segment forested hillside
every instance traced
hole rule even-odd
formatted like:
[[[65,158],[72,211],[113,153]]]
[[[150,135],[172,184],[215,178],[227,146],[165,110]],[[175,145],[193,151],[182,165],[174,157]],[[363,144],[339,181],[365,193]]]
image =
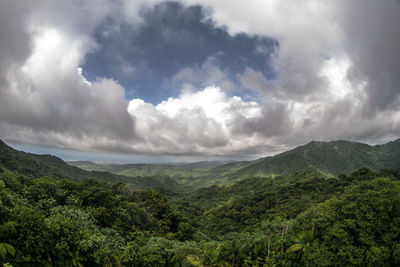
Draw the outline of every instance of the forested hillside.
[[[143,189],[156,187],[171,188],[176,188],[179,184],[165,175],[157,177],[130,177],[102,171],[88,171],[69,165],[59,158],[51,155],[39,155],[15,150],[0,140],[0,165],[10,170],[28,177],[33,178],[44,176],[56,176],[62,178],[66,178],[74,180],[80,180],[88,178],[93,178],[107,182],[122,182],[128,184],[137,189]]]
[[[36,173],[34,161],[19,157],[13,158],[12,164],[2,156],[0,172],[0,265],[15,266],[352,266],[398,266],[400,262],[400,173],[394,170],[371,171],[365,167],[352,174],[327,179],[311,171],[284,176],[245,178],[231,185],[221,186],[216,185],[185,193],[165,189],[155,190],[137,190],[122,183],[104,183],[93,178],[72,180],[54,175],[36,177],[28,172]]]
[[[400,170],[400,139],[398,140],[381,145],[372,146],[365,144],[355,142],[343,141],[319,142],[314,141],[278,155],[257,160],[233,174],[235,176],[241,177],[245,176],[252,177],[257,176],[262,177],[268,175],[286,175],[301,171],[313,171],[326,177],[334,177],[343,173],[348,174],[367,165],[370,169],[377,170],[384,168],[391,168]]]

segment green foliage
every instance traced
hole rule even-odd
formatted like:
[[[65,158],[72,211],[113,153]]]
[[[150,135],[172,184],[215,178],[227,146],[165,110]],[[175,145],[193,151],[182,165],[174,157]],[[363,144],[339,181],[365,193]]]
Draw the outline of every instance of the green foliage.
[[[42,266],[50,265],[63,266],[83,266],[97,264],[107,266],[113,266],[122,264],[128,243],[136,243],[135,233],[150,231],[151,235],[157,235],[171,233],[175,235],[179,224],[183,221],[169,205],[166,199],[156,191],[134,191],[122,184],[109,185],[92,179],[84,182],[76,182],[68,180],[49,177],[42,177],[35,179],[20,179],[18,175],[5,169],[0,177],[0,264],[9,262],[18,266],[23,264]],[[167,254],[161,260],[166,261],[171,254]],[[148,254],[144,249],[140,257]],[[145,249],[153,247],[150,242]],[[187,235],[186,229],[180,230]],[[154,262],[150,258],[147,262]]]
[[[177,239],[181,241],[190,240],[193,238],[193,234],[195,233],[195,229],[189,224],[185,222],[181,222],[178,227],[176,235],[175,235]]]
[[[298,225],[300,229],[307,225],[313,227],[315,234],[316,244],[308,242],[307,251],[303,251],[302,261],[310,265],[321,265],[321,261],[326,265],[333,266],[356,265],[378,265],[385,266],[398,265],[399,263],[395,256],[400,235],[400,185],[398,181],[394,181],[387,179],[380,178],[368,181],[364,181],[346,190],[340,198],[334,197],[324,202],[300,215],[298,219]]]
[[[323,179],[310,172],[270,179],[260,178],[246,179],[231,186],[214,186],[176,197],[169,201],[155,190],[135,191],[121,184],[110,185],[93,180],[79,182],[45,177],[29,180],[17,178],[12,172],[6,170],[0,181],[0,213],[5,216],[0,216],[0,263],[10,263],[14,265],[61,266],[85,266],[89,265],[118,266],[261,266],[285,265],[290,266],[315,265],[319,266],[368,265],[398,265],[400,257],[398,242],[400,234],[400,185],[398,173],[386,170],[376,173],[364,168],[348,176],[343,176],[339,179]],[[380,178],[384,174],[388,178]]]
[[[82,180],[79,174],[74,181],[63,175],[55,177],[49,166],[59,166],[59,174],[65,174],[63,164],[56,158],[48,156],[35,157],[10,150],[3,146],[0,170],[0,266],[353,266],[400,266],[400,175],[398,171],[386,169],[376,172],[363,168],[350,174],[328,179],[311,171],[297,173],[284,176],[242,178],[231,185],[215,185],[183,193],[166,190],[136,190],[122,183],[108,184],[93,178]],[[312,148],[313,152],[302,148],[294,154],[303,153],[309,158],[323,155],[315,152],[315,147],[326,153],[325,144],[311,143],[304,148]],[[215,167],[225,174],[234,168],[236,173],[250,164],[243,162]],[[388,159],[393,159],[388,145],[374,147],[370,152],[377,149]],[[364,150],[364,145],[354,144],[355,157]],[[346,143],[334,142],[340,151],[345,151]],[[377,166],[382,163],[378,160],[381,155],[375,158]],[[195,184],[199,177],[192,177]],[[305,157],[295,160],[301,163]]]
[[[14,247],[9,244],[5,243],[0,243],[0,261],[2,261],[6,259],[9,254],[9,256],[13,256],[15,255],[15,251]]]
[[[190,204],[191,208],[185,207],[186,212],[191,212],[192,215],[197,214],[191,210],[199,211],[197,220],[203,222],[205,229],[213,233],[223,234],[231,231],[250,230],[259,225],[262,220],[271,220],[278,218],[290,219],[295,217],[304,210],[330,197],[338,188],[337,180],[327,180],[319,177],[309,172],[285,177],[277,177],[272,179],[258,178],[246,179],[237,183],[230,187],[222,187],[214,186],[202,189],[187,195],[176,204],[181,206]]]

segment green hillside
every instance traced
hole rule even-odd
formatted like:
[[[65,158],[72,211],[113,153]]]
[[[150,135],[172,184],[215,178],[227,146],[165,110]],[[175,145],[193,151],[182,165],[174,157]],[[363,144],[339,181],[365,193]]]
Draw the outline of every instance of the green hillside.
[[[130,177],[103,171],[87,171],[68,164],[59,158],[51,155],[39,155],[15,150],[0,140],[0,166],[11,171],[24,175],[31,178],[36,178],[44,176],[56,176],[62,178],[67,178],[75,180],[80,180],[89,178],[93,178],[108,182],[122,182],[130,185],[138,189],[157,187],[163,187],[169,189],[176,189],[178,186],[177,182],[165,175],[158,177]]]
[[[365,166],[373,170],[378,170],[384,168],[400,169],[400,139],[383,145],[372,146],[365,144],[354,142],[345,141],[317,142],[314,141],[278,155],[257,160],[231,174],[235,177],[259,177],[279,175],[286,175],[297,172],[309,171],[313,171],[325,177],[334,177],[340,174],[348,174]]]

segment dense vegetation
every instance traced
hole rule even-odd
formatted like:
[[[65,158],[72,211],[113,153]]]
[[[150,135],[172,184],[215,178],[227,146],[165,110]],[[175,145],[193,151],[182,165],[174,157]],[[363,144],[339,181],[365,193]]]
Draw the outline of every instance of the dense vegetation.
[[[351,174],[327,179],[311,171],[266,178],[246,178],[229,185],[216,185],[187,192],[175,191],[164,188],[143,190],[121,183],[106,183],[93,178],[87,179],[80,177],[74,180],[52,174],[37,173],[25,160],[21,152],[11,151],[14,158],[9,162],[1,154],[0,169],[0,266],[210,266],[400,266],[400,172],[393,170],[383,170],[376,172],[363,168]]]
[[[82,182],[46,177],[31,179],[2,168],[0,176],[0,262],[14,265],[61,266],[97,265],[158,266],[230,266],[275,265],[298,266],[309,265],[332,266],[376,264],[382,266],[395,266],[400,264],[400,175],[396,171],[375,173],[365,169],[339,179],[324,180],[312,173],[306,173],[272,179],[248,179],[228,187],[213,186],[185,195],[167,194],[170,200],[153,190],[135,191],[122,184],[106,184],[92,179]]]

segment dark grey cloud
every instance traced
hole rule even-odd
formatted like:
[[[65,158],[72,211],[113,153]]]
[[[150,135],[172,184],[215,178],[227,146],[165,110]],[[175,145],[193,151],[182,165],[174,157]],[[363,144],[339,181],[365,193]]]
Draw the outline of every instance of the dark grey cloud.
[[[0,6],[0,41],[0,137],[12,141],[78,148],[87,148],[94,149],[103,143],[111,144],[117,140],[131,141],[135,139],[134,130],[134,120],[127,111],[127,103],[125,99],[124,90],[117,82],[109,79],[99,79],[90,84],[81,75],[78,68],[83,57],[93,44],[89,35],[94,23],[106,15],[105,9],[101,12],[97,9],[88,9],[90,2],[73,3],[69,1],[58,2],[42,1],[22,3],[18,1],[1,1]],[[91,20],[83,31],[76,22],[83,22],[83,17]]]
[[[26,19],[22,19],[20,18],[29,16],[29,9],[25,7],[25,3],[6,0],[0,2],[0,72],[0,85],[4,86],[7,81],[6,74],[8,68],[22,63],[30,55],[31,41],[28,31],[28,25]]]
[[[338,10],[339,16],[339,21],[348,37],[346,40],[346,48],[353,64],[348,77],[356,82],[365,81],[368,100],[365,104],[366,115],[371,116],[376,112],[389,109],[394,110],[398,110],[400,105],[400,61],[399,57],[400,39],[400,5],[398,1],[392,0],[381,2],[383,1],[366,0],[368,1],[348,1]]]
[[[239,136],[249,136],[256,135],[262,138],[269,138],[279,136],[285,136],[289,134],[292,130],[292,125],[293,123],[290,118],[290,113],[285,104],[274,102],[266,103],[261,109],[261,115],[251,118],[245,118],[241,113],[236,113],[235,119],[233,120],[231,125],[233,133],[237,134]]]

